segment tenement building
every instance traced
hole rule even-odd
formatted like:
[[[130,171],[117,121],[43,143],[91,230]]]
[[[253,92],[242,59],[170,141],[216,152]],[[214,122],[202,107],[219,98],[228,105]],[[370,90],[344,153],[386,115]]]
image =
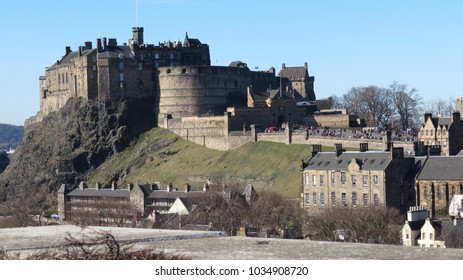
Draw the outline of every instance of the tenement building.
[[[416,178],[415,186],[416,200],[416,205],[429,209],[431,218],[436,217],[436,212],[442,214],[448,212],[450,203],[455,194],[463,194],[463,157],[459,156],[429,156],[425,160],[421,169]]]
[[[430,147],[436,146],[440,147],[440,155],[457,155],[463,148],[463,123],[459,111],[454,111],[451,117],[434,117],[429,113],[424,114],[424,119],[423,123],[419,129],[418,136],[418,142],[421,146],[423,150],[431,151]]]
[[[315,213],[331,207],[347,207],[352,208],[384,206],[397,208],[404,212],[407,210],[408,198],[412,185],[407,178],[407,174],[414,164],[413,158],[404,158],[403,148],[392,148],[388,151],[368,151],[367,144],[363,143],[359,152],[344,151],[338,144],[335,152],[314,152],[314,156],[306,163],[303,162],[301,178],[301,192],[302,207],[310,213]]]

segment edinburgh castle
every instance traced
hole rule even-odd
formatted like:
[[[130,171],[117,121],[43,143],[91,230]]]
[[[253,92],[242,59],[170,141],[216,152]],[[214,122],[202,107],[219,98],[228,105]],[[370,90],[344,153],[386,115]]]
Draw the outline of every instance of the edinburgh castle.
[[[144,43],[144,27],[132,27],[132,39],[121,45],[113,38],[98,38],[94,49],[92,42],[86,42],[75,51],[67,46],[62,58],[46,69],[44,76],[39,77],[40,113],[26,121],[26,125],[42,120],[47,114],[59,110],[72,96],[102,102],[115,102],[122,99],[135,99],[150,98],[153,103],[157,125],[169,129],[188,140],[213,148],[223,150],[229,149],[251,140],[252,136],[245,133],[253,128],[263,128],[274,125],[281,126],[287,123],[303,123],[303,119],[317,107],[311,103],[315,100],[314,85],[314,77],[309,76],[307,63],[299,67],[286,67],[285,63],[277,76],[273,67],[266,71],[251,71],[244,62],[238,61],[231,62],[229,66],[211,66],[209,46],[197,39],[189,38],[186,33],[184,41],[164,42],[157,45]],[[233,144],[229,137],[230,131],[243,131],[242,139]],[[296,106],[296,101],[305,100],[308,106]]]

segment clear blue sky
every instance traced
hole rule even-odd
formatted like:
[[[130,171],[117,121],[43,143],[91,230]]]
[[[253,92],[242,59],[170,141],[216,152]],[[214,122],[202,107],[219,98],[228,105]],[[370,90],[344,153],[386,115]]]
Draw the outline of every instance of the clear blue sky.
[[[307,61],[309,65],[309,74],[315,76],[315,91],[318,98],[325,98],[334,94],[340,96],[354,86],[376,85],[386,87],[394,80],[416,88],[425,101],[441,98],[445,100],[463,95],[462,81],[463,51],[463,1],[390,0],[386,1],[338,1],[332,0],[266,1],[170,0],[139,0],[139,26],[145,27],[145,42],[157,44],[161,40],[183,40],[186,30],[190,37],[197,38],[210,46],[212,64],[227,65],[234,60],[245,61],[250,68],[263,70],[274,66],[278,72],[283,62],[288,66],[301,66]],[[0,9],[0,33],[2,42],[0,46],[0,123],[23,124],[24,120],[39,111],[38,77],[45,74],[45,67],[51,65],[64,54],[65,45],[75,50],[86,41],[94,41],[99,37],[117,38],[119,43],[126,42],[131,36],[131,27],[136,26],[136,0],[82,0],[78,1],[26,0],[20,1],[4,0]]]

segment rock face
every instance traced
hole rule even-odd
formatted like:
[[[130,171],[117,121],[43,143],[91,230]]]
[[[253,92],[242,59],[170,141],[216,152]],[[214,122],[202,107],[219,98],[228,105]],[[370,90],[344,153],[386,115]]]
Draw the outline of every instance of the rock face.
[[[26,127],[22,144],[18,147],[7,169],[0,176],[0,201],[7,199],[9,195],[13,195],[26,190],[33,192],[45,188],[51,191],[56,190],[64,183],[72,187],[85,178],[86,174],[104,162],[108,157],[125,149],[131,141],[142,132],[152,128],[156,123],[154,111],[154,100],[147,99],[126,100],[109,104],[77,98],[72,98],[57,112],[50,113],[39,123]]]
[[[0,173],[2,173],[6,168],[9,163],[9,159],[7,153],[3,151],[0,151]]]

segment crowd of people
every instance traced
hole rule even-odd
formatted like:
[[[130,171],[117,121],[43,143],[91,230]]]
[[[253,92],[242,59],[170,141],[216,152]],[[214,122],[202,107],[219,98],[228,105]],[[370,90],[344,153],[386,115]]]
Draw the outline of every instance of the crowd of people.
[[[319,127],[299,125],[294,127],[294,131],[298,131],[302,132],[308,130],[309,136],[321,136],[325,137],[346,138],[361,139],[378,140],[382,140],[384,131],[378,128],[341,128]],[[417,137],[418,131],[411,129],[396,129],[391,131],[391,141],[417,141]]]

